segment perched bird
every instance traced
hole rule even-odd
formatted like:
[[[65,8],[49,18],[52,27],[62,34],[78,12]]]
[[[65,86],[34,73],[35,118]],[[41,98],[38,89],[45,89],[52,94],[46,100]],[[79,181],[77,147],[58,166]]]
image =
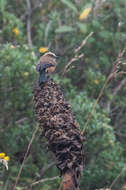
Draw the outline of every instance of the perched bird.
[[[43,83],[47,81],[49,79],[50,73],[54,72],[57,64],[56,60],[57,56],[53,53],[52,52],[48,52],[44,54],[40,59],[37,64],[36,69],[38,73],[39,71],[40,75],[38,82],[38,83],[40,87],[41,83]]]
[[[50,151],[55,155],[56,165],[60,172],[60,175],[63,176],[62,186],[62,190],[79,190],[80,178],[82,173],[84,161],[83,144],[83,137],[80,130],[79,125],[77,124],[75,116],[72,111],[71,107],[64,97],[62,90],[59,85],[54,82],[53,79],[47,79],[47,74],[53,72],[56,67],[56,59],[55,54],[50,52],[43,55],[37,65],[37,71],[40,72],[39,85],[35,85],[34,92],[34,103],[36,118],[42,131],[42,135],[47,138],[47,144]]]

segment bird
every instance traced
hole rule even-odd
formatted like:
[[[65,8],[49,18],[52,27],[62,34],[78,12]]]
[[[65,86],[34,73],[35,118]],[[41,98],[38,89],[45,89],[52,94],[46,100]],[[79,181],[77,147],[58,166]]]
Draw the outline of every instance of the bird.
[[[40,128],[43,136],[46,138],[48,150],[49,150],[55,155],[55,159],[56,165],[60,173],[63,178],[62,185],[62,190],[79,190],[80,178],[82,174],[85,157],[83,150],[83,143],[84,139],[81,133],[80,128],[77,122],[76,123],[76,118],[69,103],[65,99],[64,94],[59,84],[53,81],[53,78],[49,79],[47,75],[52,73],[55,69],[57,64],[56,60],[56,56],[52,52],[48,52],[42,56],[37,64],[36,69],[40,73],[39,82],[38,80],[39,85],[35,85],[34,90],[34,105],[36,117]]]
[[[59,57],[54,54],[55,53],[50,52],[45,53],[42,57],[41,57],[36,66],[36,71],[40,73],[39,79],[38,82],[39,87],[42,83],[44,83],[50,78],[50,74],[54,72],[56,68],[56,64],[57,66],[56,58]]]

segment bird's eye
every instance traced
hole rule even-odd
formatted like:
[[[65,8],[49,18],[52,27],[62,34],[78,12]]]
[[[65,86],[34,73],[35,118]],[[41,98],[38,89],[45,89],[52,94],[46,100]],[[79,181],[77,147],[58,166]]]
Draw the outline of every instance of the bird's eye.
[[[53,54],[49,54],[49,56],[53,58],[57,58],[59,56],[56,56],[56,55],[52,53]]]
[[[58,57],[54,54],[53,54],[48,55],[53,58],[54,58]]]
[[[48,52],[44,54],[44,56],[48,56],[52,58],[56,58],[55,59],[59,56],[56,56],[54,53],[50,52]]]

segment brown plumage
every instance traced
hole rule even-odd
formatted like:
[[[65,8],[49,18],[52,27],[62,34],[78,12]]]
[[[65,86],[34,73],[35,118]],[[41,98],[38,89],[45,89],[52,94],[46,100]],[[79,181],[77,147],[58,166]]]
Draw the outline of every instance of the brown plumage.
[[[77,190],[79,187],[80,178],[83,167],[84,160],[83,153],[83,138],[81,135],[79,127],[77,123],[76,122],[75,117],[70,106],[64,99],[63,93],[62,92],[59,86],[51,79],[39,85],[41,86],[36,85],[34,89],[34,97],[36,117],[43,134],[47,139],[48,144],[48,148],[54,153],[56,160],[56,164],[58,169],[59,169],[61,176],[63,176],[63,181],[62,190]]]
[[[57,57],[54,53],[50,52],[48,52],[44,54],[40,59],[37,64],[36,69],[38,73],[39,71],[40,75],[38,83],[40,86],[40,84],[45,82],[49,79],[50,75],[50,73],[54,72],[54,71],[56,67],[57,62],[56,61],[56,57]]]

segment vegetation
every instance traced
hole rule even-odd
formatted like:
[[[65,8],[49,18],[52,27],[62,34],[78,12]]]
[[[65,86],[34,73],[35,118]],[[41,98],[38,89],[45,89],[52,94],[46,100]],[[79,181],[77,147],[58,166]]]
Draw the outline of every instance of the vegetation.
[[[72,108],[82,129],[104,83],[111,70],[113,64],[116,59],[125,46],[126,32],[125,34],[126,24],[126,2],[123,0],[97,1],[79,0],[25,0],[0,0],[0,92],[1,96],[0,107],[0,153],[4,153],[10,157],[8,165],[9,169],[5,171],[5,167],[0,164],[0,190],[12,190],[20,167],[34,130],[37,124],[35,120],[33,101],[33,86],[37,80],[37,76],[35,68],[36,63],[40,56],[48,49],[56,53],[59,57],[57,71],[54,77],[55,81],[61,85],[67,100],[71,103]],[[111,79],[105,88],[103,95],[98,103],[94,112],[85,130],[85,144],[84,148],[86,160],[80,189],[91,190],[110,187],[113,181],[120,173],[125,166],[126,160],[126,95],[126,76],[122,74]],[[32,144],[30,151],[26,160],[17,186],[17,190],[24,190],[29,188],[32,183],[41,179],[54,177],[58,175],[58,171],[54,164],[54,160],[50,152],[47,153],[45,139],[41,139],[40,131],[38,131]],[[58,189],[60,182],[59,178],[55,178],[52,181],[48,180],[42,183],[34,184],[33,190],[47,190]],[[83,47],[77,53],[77,55],[85,54],[71,64],[64,76],[61,76],[65,66],[75,55],[75,50],[82,42],[90,32],[94,32]],[[126,189],[125,180],[126,173],[125,169],[112,188],[113,190]],[[120,61],[118,71],[126,72],[126,55],[125,52]]]

